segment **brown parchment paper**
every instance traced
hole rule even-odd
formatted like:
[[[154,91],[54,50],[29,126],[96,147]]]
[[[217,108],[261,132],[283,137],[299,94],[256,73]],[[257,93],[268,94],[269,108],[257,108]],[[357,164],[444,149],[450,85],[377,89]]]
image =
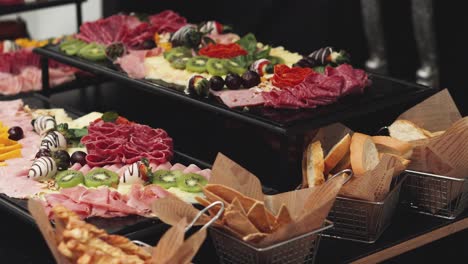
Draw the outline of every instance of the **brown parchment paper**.
[[[403,119],[411,121],[421,127],[432,132],[445,130],[455,122],[459,120],[462,116],[457,108],[455,103],[448,90],[444,89],[411,108],[399,116],[397,119]]]
[[[446,132],[439,136],[423,140],[410,142],[415,146],[408,169],[459,178],[464,178],[468,177],[468,117],[462,118],[454,102],[447,89],[444,89],[402,114],[398,119],[405,119],[411,121],[425,129],[434,132],[446,130]]]
[[[391,183],[393,178],[401,174],[406,168],[399,159],[392,155],[384,154],[379,163],[372,171],[369,171],[360,177],[352,177],[350,181],[344,185],[340,192],[341,196],[358,199],[375,202],[379,202],[384,200],[390,191]]]
[[[287,207],[293,221],[266,235],[267,236],[255,245],[259,246],[267,246],[320,228],[329,212],[338,193],[346,179],[345,175],[333,179],[317,187],[299,190],[273,195],[263,195],[261,183],[257,177],[239,165],[222,154],[219,153],[213,166],[212,171],[212,175],[208,184],[219,184],[233,189],[252,199],[262,202],[269,211],[275,215],[279,213],[281,206]],[[176,219],[175,213],[168,206],[160,206],[159,203],[168,203],[163,200],[167,198],[163,198],[155,201],[153,205],[153,212],[168,224],[174,224],[174,221],[166,222],[165,219]],[[174,207],[179,207],[180,200],[169,198]],[[187,219],[192,220],[188,214]]]

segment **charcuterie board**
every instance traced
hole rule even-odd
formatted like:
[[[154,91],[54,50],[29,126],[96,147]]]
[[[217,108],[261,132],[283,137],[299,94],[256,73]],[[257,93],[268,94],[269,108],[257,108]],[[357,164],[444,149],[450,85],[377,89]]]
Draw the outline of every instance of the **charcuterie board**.
[[[131,86],[154,94],[167,96],[184,102],[200,108],[205,109],[261,127],[280,134],[287,134],[293,130],[302,132],[336,122],[359,116],[365,113],[374,112],[386,108],[426,98],[437,91],[437,89],[394,79],[374,74],[369,74],[372,84],[363,94],[359,95],[346,97],[333,104],[314,109],[279,109],[259,107],[253,107],[246,109],[229,108],[215,98],[202,98],[187,94],[182,91],[147,80],[130,78],[127,74],[119,71],[117,67],[109,62],[94,62],[76,57],[68,56],[60,52],[57,46],[47,46],[43,48],[38,48],[34,51],[43,56],[95,74],[102,75]]]
[[[95,217],[88,219],[89,222],[101,228],[105,229],[110,233],[119,234],[138,237],[138,231],[148,228],[158,228],[154,225],[161,225],[161,222],[154,218],[149,218],[133,215],[131,216],[112,218],[103,218]],[[34,224],[34,221],[27,208],[27,200],[23,199],[18,199],[9,197],[4,194],[0,194],[0,207],[2,207],[22,220],[27,223]],[[45,108],[54,107],[50,103],[44,96],[37,94],[31,94],[21,100],[32,108]],[[206,168],[210,165],[179,152],[175,151],[173,162],[192,163],[200,167]],[[76,117],[80,116],[80,113],[67,109],[67,114],[72,117]]]

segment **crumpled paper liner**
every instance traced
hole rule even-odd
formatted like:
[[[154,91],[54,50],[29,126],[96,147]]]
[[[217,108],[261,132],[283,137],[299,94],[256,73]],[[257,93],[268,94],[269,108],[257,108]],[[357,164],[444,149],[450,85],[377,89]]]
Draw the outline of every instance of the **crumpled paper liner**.
[[[383,201],[390,191],[392,179],[401,174],[406,168],[399,159],[392,155],[384,154],[379,163],[372,171],[369,171],[360,177],[352,177],[350,181],[344,185],[340,192],[340,195],[351,198],[374,202]]]
[[[267,246],[316,230],[322,226],[330,210],[339,191],[346,180],[345,176],[335,178],[317,187],[287,192],[275,195],[263,195],[261,183],[257,177],[239,165],[222,154],[219,153],[213,166],[212,171],[212,176],[207,184],[218,184],[227,186],[241,193],[246,196],[259,201],[264,202],[265,206],[272,214],[276,215],[286,207],[293,221],[268,234],[255,245],[262,247]],[[181,218],[179,214],[182,210],[177,210],[174,212],[173,208],[184,207],[181,200],[166,197],[155,201],[153,205],[153,212],[160,217],[161,220],[170,225],[175,225],[175,219]],[[185,210],[187,219],[191,220],[193,215],[189,210]],[[217,227],[227,228],[217,223]],[[160,205],[165,203],[165,207]],[[167,204],[171,204],[170,208]]]
[[[151,263],[155,264],[190,263],[193,258],[196,254],[206,238],[206,229],[201,229],[187,239],[185,239],[185,229],[187,225],[187,218],[180,218],[178,222],[166,232],[154,248],[149,247],[147,250],[152,253]],[[35,220],[45,240],[55,259],[56,263],[63,264],[70,264],[70,261],[61,254],[58,250],[58,241],[60,241],[60,234],[64,228],[63,223],[57,222],[55,224],[56,228],[54,229],[51,225],[48,217],[45,212],[44,208],[40,202],[33,199],[29,199],[28,204],[28,209]]]
[[[427,139],[410,142],[415,145],[411,159],[412,161],[408,169],[459,178],[468,178],[468,116],[463,119],[447,89],[444,89],[436,94],[410,109],[398,117],[398,119],[406,119],[432,132],[445,131],[442,135]]]
[[[182,218],[179,222],[167,231],[160,240],[155,248],[153,249],[152,256],[153,263],[158,264],[185,263],[191,263],[191,261],[196,254],[206,238],[206,229],[202,229],[197,232],[185,240],[185,229],[187,225],[187,218]]]

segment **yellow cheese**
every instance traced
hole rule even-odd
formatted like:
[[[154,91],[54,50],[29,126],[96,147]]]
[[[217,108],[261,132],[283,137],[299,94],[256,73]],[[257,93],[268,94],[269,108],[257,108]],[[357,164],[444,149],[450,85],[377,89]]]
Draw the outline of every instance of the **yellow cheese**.
[[[276,56],[281,58],[286,62],[284,63],[290,67],[302,58],[302,56],[298,53],[291,52],[285,49],[281,46],[279,46],[271,49],[270,54],[272,56]]]

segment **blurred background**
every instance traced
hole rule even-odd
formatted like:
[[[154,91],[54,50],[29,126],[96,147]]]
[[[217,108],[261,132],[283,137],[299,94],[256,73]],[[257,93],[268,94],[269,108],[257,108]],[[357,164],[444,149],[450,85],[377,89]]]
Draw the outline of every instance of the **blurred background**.
[[[227,1],[211,0],[185,1],[181,0],[163,1],[142,0],[134,1],[110,0],[89,0],[83,4],[83,21],[91,21],[120,12],[138,12],[155,13],[168,9],[172,9],[184,16],[191,22],[200,22],[206,20],[218,20],[223,23],[234,25],[234,30],[241,34],[252,32],[263,42],[286,46],[290,50],[306,54],[327,45],[345,49],[352,54],[353,64],[359,67],[364,67],[372,49],[376,49],[375,45],[369,45],[365,32],[365,21],[371,28],[374,23],[373,17],[366,21],[362,17],[370,17],[363,10],[370,10],[374,17],[379,16],[381,24],[377,25],[384,41],[387,66],[386,74],[396,78],[412,81],[416,81],[416,72],[421,66],[420,57],[428,52],[418,52],[413,20],[419,20],[421,24],[428,24],[429,34],[433,36],[436,61],[440,76],[439,87],[449,88],[462,112],[466,114],[468,110],[466,90],[465,63],[468,57],[467,41],[462,39],[464,26],[468,21],[464,14],[463,1],[451,1],[450,6],[439,1],[415,0],[372,1],[366,0],[298,0],[283,1],[277,0],[247,0]],[[25,20],[28,31],[33,38],[40,39],[74,33],[76,29],[74,5],[0,17],[0,21],[11,20],[19,16]],[[424,20],[424,6],[432,6],[433,12],[429,19],[431,25]],[[0,25],[0,32],[7,30]]]

